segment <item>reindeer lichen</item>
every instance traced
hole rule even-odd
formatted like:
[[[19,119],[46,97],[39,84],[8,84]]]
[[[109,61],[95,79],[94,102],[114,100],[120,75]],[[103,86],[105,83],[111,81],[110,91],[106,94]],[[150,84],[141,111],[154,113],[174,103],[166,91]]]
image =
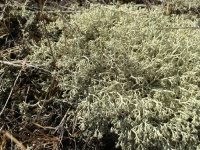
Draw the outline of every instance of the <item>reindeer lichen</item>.
[[[34,95],[38,102],[34,104],[26,102],[19,104],[20,113],[25,116],[28,112],[24,108],[25,106],[36,107],[40,110],[43,98],[51,101],[53,106],[48,106],[48,108],[43,108],[42,111],[56,107],[66,108],[69,115],[64,126],[69,136],[78,139],[85,137],[98,139],[100,141],[107,137],[113,137],[116,147],[124,150],[141,149],[198,149],[200,144],[199,140],[200,108],[200,44],[199,28],[183,28],[186,27],[197,27],[199,20],[197,16],[189,14],[182,14],[176,15],[173,13],[166,14],[166,10],[161,7],[153,6],[149,15],[147,8],[141,8],[133,4],[129,4],[120,6],[113,5],[109,6],[91,4],[90,7],[81,12],[75,11],[70,14],[58,13],[56,17],[50,14],[45,14],[53,19],[51,21],[43,20],[38,21],[36,25],[30,26],[34,21],[36,14],[23,8],[16,16],[22,16],[25,21],[24,27],[28,28],[35,27],[41,35],[38,40],[32,39],[28,31],[24,29],[23,36],[26,42],[26,47],[29,51],[28,56],[28,65],[38,66],[49,73],[48,75],[34,68],[29,72],[23,73],[28,76],[31,72],[36,71],[36,75],[32,76],[30,83],[39,87],[41,96],[37,97],[38,93]],[[0,80],[0,94],[9,88],[5,86],[13,86],[9,80]],[[0,75],[3,77],[6,67],[0,70]],[[79,128],[81,132],[76,135],[75,129]],[[178,3],[167,7],[179,7]],[[73,122],[69,122],[72,116],[75,118]],[[59,89],[53,94],[52,90]],[[184,2],[181,6],[187,6]],[[56,82],[55,86],[51,85]]]
[[[199,48],[199,30],[189,29],[172,29],[162,30],[162,28],[173,27],[195,26],[199,20],[194,17],[192,21],[186,15],[174,16],[176,15],[169,16],[163,15],[163,11],[159,8],[152,9],[151,15],[139,16],[144,12],[126,5],[121,8],[125,12],[115,11],[115,6],[110,6],[109,9],[102,7],[91,7],[88,11],[81,14],[73,15],[70,24],[72,29],[81,31],[73,37],[71,46],[65,56],[58,63],[61,69],[56,74],[58,78],[60,87],[66,90],[65,96],[70,101],[76,101],[78,109],[84,109],[78,123],[84,132],[96,137],[100,138],[113,132],[119,137],[116,146],[125,149],[155,149],[183,148],[185,149],[196,148],[199,143],[198,133],[199,113],[198,109],[200,108],[198,99],[199,91]],[[137,14],[126,13],[131,9],[134,10]]]

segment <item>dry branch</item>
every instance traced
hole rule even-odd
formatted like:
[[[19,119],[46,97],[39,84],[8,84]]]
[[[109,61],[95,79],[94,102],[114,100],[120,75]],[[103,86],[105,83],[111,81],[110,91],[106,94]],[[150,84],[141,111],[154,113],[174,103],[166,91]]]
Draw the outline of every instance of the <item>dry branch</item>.
[[[14,61],[0,61],[0,63],[7,65],[13,66],[16,67],[22,67],[23,60],[18,60]],[[35,65],[25,64],[24,68],[25,67],[30,68],[34,68],[42,70],[46,72],[51,73],[51,72],[45,69],[38,67],[42,65]]]

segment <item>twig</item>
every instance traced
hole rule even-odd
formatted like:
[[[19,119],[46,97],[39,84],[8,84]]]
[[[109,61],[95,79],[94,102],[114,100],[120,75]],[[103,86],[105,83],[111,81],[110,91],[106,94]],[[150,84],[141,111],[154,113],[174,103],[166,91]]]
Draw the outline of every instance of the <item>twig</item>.
[[[81,114],[84,109],[83,107],[77,114],[74,119],[73,122],[72,133],[73,135],[77,124],[78,118]]]
[[[23,60],[18,60],[14,61],[0,61],[0,63],[7,65],[13,66],[16,67],[22,67]],[[35,65],[25,64],[25,66],[23,67],[34,68],[39,69],[49,73],[51,72],[47,70],[42,68],[39,68],[40,65],[36,65],[35,67]]]
[[[24,68],[27,61],[27,57],[26,57],[23,62],[22,67],[17,76],[12,88],[11,89],[10,93],[7,99],[5,104],[0,113],[0,117],[1,116],[5,108],[6,107],[11,96],[14,88],[20,75],[21,75],[21,73]]]
[[[26,103],[28,95],[30,88],[30,86],[28,86],[28,87],[25,98],[25,103]]]
[[[83,11],[61,11],[63,12],[57,11],[58,12],[52,11],[42,11],[45,13],[81,13]],[[39,12],[39,11],[38,10],[38,12]]]
[[[68,109],[64,116],[59,124],[55,129],[54,134],[55,134],[58,129],[59,131],[59,128],[62,128],[64,124],[69,111],[69,109]]]
[[[163,30],[176,29],[200,29],[200,27],[171,27],[167,28],[155,28],[159,30]]]
[[[59,139],[58,143],[57,144],[58,149],[61,145],[62,147],[62,143],[64,132],[64,124],[66,120],[67,114],[68,116],[69,109],[68,109],[61,121],[60,123],[56,128],[54,132],[54,135],[58,130],[60,132]]]
[[[148,11],[150,15],[150,6],[148,1],[146,0],[144,0],[145,6],[146,4],[146,8]]]
[[[6,131],[4,134],[18,145],[21,149],[22,150],[26,150],[25,146],[14,137],[8,132]]]
[[[40,128],[47,129],[53,129],[53,130],[57,128],[53,127],[47,126],[43,126],[37,123],[33,122],[33,124]]]
[[[147,14],[137,13],[133,11],[127,11],[114,9],[110,9],[110,8],[106,6],[101,6],[104,8],[108,9],[112,11],[121,12],[129,14],[138,15],[145,16],[149,16]]]

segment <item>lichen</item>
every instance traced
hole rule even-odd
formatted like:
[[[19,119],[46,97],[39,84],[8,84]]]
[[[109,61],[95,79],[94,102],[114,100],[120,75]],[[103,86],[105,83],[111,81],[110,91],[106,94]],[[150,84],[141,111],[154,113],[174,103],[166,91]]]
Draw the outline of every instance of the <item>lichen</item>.
[[[150,14],[146,8],[141,8],[132,4],[119,6],[114,5],[108,6],[91,4],[89,8],[69,14],[60,13],[55,16],[47,13],[47,16],[54,18],[50,21],[44,20],[37,21],[36,27],[41,36],[38,41],[33,39],[28,34],[37,15],[29,11],[25,14],[26,8],[20,10],[19,14],[11,14],[18,16],[22,15],[23,19],[27,21],[22,25],[27,29],[22,32],[26,47],[29,51],[28,56],[28,64],[47,70],[51,73],[47,75],[38,68],[33,68],[28,71],[24,71],[24,76],[29,76],[28,83],[41,90],[39,94],[34,95],[35,104],[24,102],[19,105],[20,114],[28,117],[27,111],[23,108],[27,105],[36,107],[39,111],[44,99],[52,102],[50,108],[59,106],[66,110],[69,115],[65,124],[65,130],[72,138],[80,140],[84,137],[92,137],[101,140],[106,137],[115,136],[115,147],[119,147],[124,150],[131,149],[199,149],[200,97],[200,61],[199,30],[191,28],[181,28],[198,26],[199,17],[189,14],[166,14],[166,10],[159,6],[152,7]],[[10,88],[12,82],[8,80],[1,80],[0,93],[3,93]],[[81,130],[79,135],[74,134],[75,127]],[[9,68],[0,69],[0,75],[4,76],[4,70]],[[52,86],[52,82],[56,82],[56,87]],[[42,108],[43,113],[49,108]],[[54,95],[52,90],[58,88]],[[72,117],[74,117],[74,123],[70,122]],[[8,76],[13,73],[7,72]],[[185,2],[180,4],[185,6]]]
[[[187,15],[173,16],[164,15],[162,10],[156,7],[151,10],[151,15],[143,16],[139,15],[145,12],[129,5],[125,5],[119,8],[126,12],[114,11],[116,6],[110,6],[109,9],[103,7],[91,7],[88,11],[81,14],[73,15],[70,24],[75,31],[78,25],[80,32],[74,37],[66,55],[58,62],[60,69],[56,74],[58,78],[60,87],[69,92],[64,95],[69,100],[78,102],[78,109],[84,109],[79,120],[83,131],[87,133],[92,132],[94,137],[100,138],[113,132],[119,137],[116,146],[125,149],[151,149],[155,148],[159,149],[180,148],[188,149],[195,148],[199,144],[198,133],[199,112],[198,110],[200,106],[197,98],[199,94],[199,66],[199,31],[191,29],[177,29],[161,30],[158,28],[193,26],[197,24],[198,20],[194,15],[193,20],[188,19]],[[137,16],[130,13],[126,13],[131,10],[136,12]]]

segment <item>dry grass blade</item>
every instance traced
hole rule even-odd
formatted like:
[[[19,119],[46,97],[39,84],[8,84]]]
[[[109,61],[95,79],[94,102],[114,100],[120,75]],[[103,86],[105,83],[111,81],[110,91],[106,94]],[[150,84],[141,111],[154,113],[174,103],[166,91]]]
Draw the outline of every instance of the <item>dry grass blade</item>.
[[[1,148],[0,146],[1,150],[5,150],[6,144],[6,135],[4,133],[1,141]]]
[[[34,124],[38,127],[45,129],[56,129],[53,127],[45,127],[37,123],[32,123]]]
[[[8,35],[7,33],[2,35],[1,34],[0,39]]]
[[[168,15],[169,14],[170,2],[167,3],[166,14]]]
[[[13,141],[21,148],[21,150],[26,150],[26,147],[19,141],[8,132],[6,131],[4,134],[4,136],[8,137],[10,139]],[[1,147],[2,148],[2,147]],[[2,150],[3,150],[3,149]]]

